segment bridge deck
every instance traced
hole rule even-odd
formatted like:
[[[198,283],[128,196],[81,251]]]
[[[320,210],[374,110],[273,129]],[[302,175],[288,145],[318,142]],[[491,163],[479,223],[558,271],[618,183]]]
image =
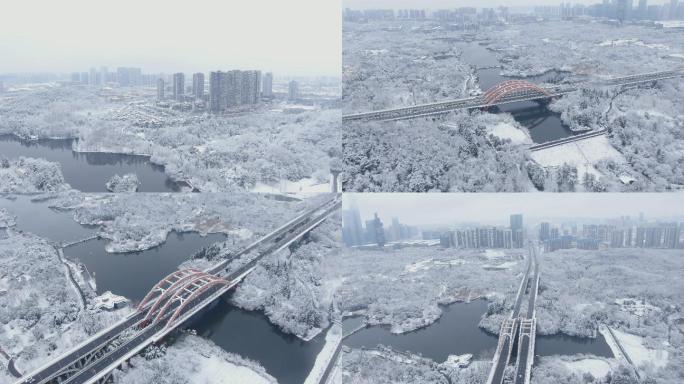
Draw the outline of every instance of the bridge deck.
[[[441,115],[460,109],[472,109],[485,108],[517,102],[552,98],[576,91],[582,87],[591,84],[606,86],[618,86],[633,85],[684,76],[684,69],[679,68],[674,70],[632,75],[610,79],[606,79],[591,83],[580,83],[546,87],[524,86],[508,89],[508,92],[496,93],[496,97],[492,98],[493,93],[486,93],[481,96],[450,100],[398,108],[393,108],[347,115],[343,115],[343,122],[364,121],[393,121]]]

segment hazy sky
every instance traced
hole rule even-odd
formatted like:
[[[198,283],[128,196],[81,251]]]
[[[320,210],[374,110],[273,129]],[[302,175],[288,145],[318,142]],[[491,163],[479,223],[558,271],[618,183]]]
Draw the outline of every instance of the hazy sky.
[[[492,224],[508,224],[509,214],[520,213],[537,219],[547,217],[562,218],[613,218],[625,215],[638,216],[639,212],[644,212],[647,218],[653,219],[658,217],[669,218],[675,216],[684,217],[684,206],[681,202],[684,195],[680,193],[600,193],[521,193],[515,194],[487,193],[465,194],[438,193],[422,194],[400,193],[374,193],[370,194],[344,194],[343,208],[347,209],[353,201],[359,209],[363,220],[370,219],[376,211],[385,223],[389,223],[392,217],[398,217],[401,222],[414,225],[451,224],[459,222],[478,222]]]
[[[499,6],[518,7],[523,7],[541,5],[558,5],[562,3],[582,4],[589,5],[603,2],[599,0],[343,0],[344,7],[360,9],[379,8],[394,8],[394,9],[415,7],[413,8],[430,9],[468,7],[495,7]],[[669,0],[648,0],[648,4],[658,4],[669,3]],[[633,0],[634,5],[638,3],[638,0]]]
[[[20,0],[3,2],[0,14],[0,73],[15,72],[59,72],[86,71],[92,66],[140,66],[144,72],[207,71],[214,69],[252,69],[273,70],[276,75],[339,75],[341,66],[341,0],[197,0],[189,1],[167,0],[121,0],[111,1],[89,0]]]

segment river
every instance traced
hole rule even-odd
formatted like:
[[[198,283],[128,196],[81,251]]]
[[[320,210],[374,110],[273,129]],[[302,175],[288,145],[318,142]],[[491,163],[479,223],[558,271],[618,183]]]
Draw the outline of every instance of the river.
[[[307,342],[284,332],[270,322],[262,312],[242,310],[227,303],[228,297],[223,298],[216,305],[194,321],[191,326],[201,336],[209,339],[227,351],[255,360],[282,384],[300,384],[305,380],[325,342],[325,332]],[[63,248],[65,257],[84,263],[91,274],[95,274],[98,294],[108,290],[137,302],[160,280],[202,247],[226,239],[226,235],[212,234],[203,237],[196,233],[181,233],[171,232],[164,243],[147,251],[111,254],[104,251],[105,239],[93,239]],[[71,213],[51,210],[47,201],[31,202],[31,196],[20,196],[9,198],[0,196],[0,207],[6,208],[17,217],[16,229],[27,231],[59,243],[76,241],[90,237],[97,233],[97,227],[83,226],[74,221]]]
[[[66,182],[70,184],[72,188],[85,192],[107,192],[105,184],[108,179],[117,174],[135,173],[140,181],[139,192],[179,192],[185,184],[176,183],[165,174],[163,166],[151,163],[149,156],[108,153],[82,153],[73,151],[72,146],[74,139],[52,139],[26,140],[10,135],[0,135],[0,154],[8,158],[25,157],[43,158],[50,161],[59,163]]]
[[[534,102],[518,102],[497,107],[499,111],[510,113],[522,125],[528,128],[532,140],[536,143],[542,143],[567,137],[575,134],[560,120],[560,115],[549,110],[546,105]],[[514,79],[500,75],[500,64],[495,53],[476,42],[469,43],[455,43],[462,52],[461,60],[477,68],[478,83],[483,92],[504,81]],[[523,79],[535,83],[540,83],[548,81],[556,81],[562,77],[562,73],[554,72],[538,76],[525,78]]]
[[[392,334],[388,326],[376,326],[366,327],[346,338],[343,343],[348,346],[372,348],[380,344],[402,351],[407,351],[420,354],[437,362],[444,362],[449,355],[471,353],[477,359],[489,360],[493,358],[497,345],[498,337],[479,328],[478,323],[487,310],[487,301],[477,300],[470,303],[459,302],[442,307],[443,314],[436,322],[424,328],[401,334]],[[605,357],[614,357],[602,334],[593,339],[568,336],[562,333],[548,336],[537,336],[535,352],[537,356],[588,354]],[[345,333],[355,328],[359,322],[359,318],[350,318],[343,321]]]

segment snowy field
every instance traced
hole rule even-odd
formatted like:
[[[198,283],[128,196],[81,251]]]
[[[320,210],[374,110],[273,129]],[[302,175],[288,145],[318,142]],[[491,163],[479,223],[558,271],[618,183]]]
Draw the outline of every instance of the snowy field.
[[[644,337],[642,337],[618,330],[612,330],[620,344],[624,349],[626,353],[637,367],[641,367],[645,365],[651,365],[656,368],[662,368],[666,366],[668,362],[668,358],[669,354],[667,350],[650,348],[645,345]],[[666,348],[664,344],[662,348]]]
[[[189,334],[184,334],[170,346],[151,353],[145,353],[141,356],[134,357],[122,371],[115,371],[116,380],[122,383],[133,384],[146,384],[150,383],[161,384],[187,383],[198,384],[274,384],[278,382],[271,376],[256,362],[225,351],[209,340]]]
[[[611,370],[611,364],[607,361],[603,359],[595,359],[587,358],[578,360],[566,362],[565,364],[568,369],[574,372],[582,374],[585,373],[590,373],[593,377],[598,378],[604,378]]]
[[[599,179],[603,176],[593,165],[603,161],[611,161],[617,164],[625,164],[627,160],[611,144],[609,140],[606,136],[602,135],[539,150],[531,153],[531,157],[543,167],[559,167],[565,164],[573,166],[577,169],[577,177],[581,180],[585,179],[586,173],[590,173]]]

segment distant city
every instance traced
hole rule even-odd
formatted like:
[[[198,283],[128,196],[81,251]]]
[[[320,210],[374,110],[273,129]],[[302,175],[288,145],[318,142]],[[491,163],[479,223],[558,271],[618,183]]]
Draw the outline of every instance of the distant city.
[[[655,5],[649,4],[648,0],[638,0],[638,4],[632,0],[603,0],[602,2],[590,5],[568,3],[563,2],[556,6],[538,6],[531,8],[531,12],[518,12],[508,7],[488,8],[462,7],[451,9],[441,9],[430,11],[423,9],[374,9],[362,10],[344,9],[344,21],[387,20],[423,20],[430,19],[460,23],[461,26],[475,28],[479,25],[494,24],[499,22],[535,20],[540,17],[557,19],[562,18],[593,17],[619,21],[648,21],[679,20],[684,19],[684,3],[677,0],[671,0],[669,4]]]
[[[343,211],[343,241],[347,247],[391,245],[397,247],[412,245],[423,246],[440,246],[446,248],[479,249],[509,249],[522,248],[528,234],[524,225],[522,214],[510,214],[508,226],[471,226],[454,229],[426,229],[401,223],[395,216],[387,228],[376,213],[372,219],[363,221],[357,208],[351,207]],[[572,249],[597,250],[603,248],[645,248],[684,249],[684,225],[677,223],[647,222],[642,214],[638,219],[632,219],[626,216],[610,224],[578,223],[574,221],[564,222],[558,225],[544,221],[535,226],[534,234],[543,245],[546,252],[551,252],[562,249]]]
[[[193,73],[191,85],[187,84],[185,74],[179,72],[171,75],[161,74],[143,74],[141,68],[131,67],[118,67],[115,72],[111,72],[104,66],[99,69],[91,68],[89,72],[75,72],[71,74],[71,83],[98,86],[103,86],[109,84],[115,84],[121,87],[156,87],[158,103],[168,105],[171,100],[185,105],[180,105],[180,109],[207,109],[214,114],[242,106],[256,105],[263,99],[271,100],[274,96],[273,89],[273,74],[269,72],[264,74],[258,70],[245,70],[213,71],[209,73],[208,92],[205,92],[205,73]],[[295,101],[299,99],[299,85],[297,81],[291,80],[288,85],[288,100]]]

